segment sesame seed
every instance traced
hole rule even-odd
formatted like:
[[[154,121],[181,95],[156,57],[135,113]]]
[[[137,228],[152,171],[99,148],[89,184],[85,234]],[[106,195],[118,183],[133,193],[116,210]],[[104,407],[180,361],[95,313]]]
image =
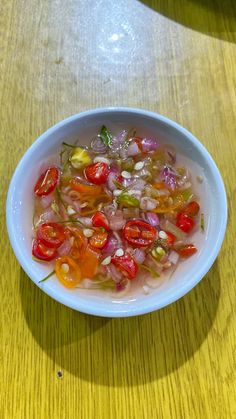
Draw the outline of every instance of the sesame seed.
[[[119,196],[122,192],[123,191],[117,189],[113,191],[113,195],[115,196]]]
[[[88,238],[91,237],[92,237],[93,233],[94,233],[92,229],[84,229],[83,232],[84,236]]]
[[[72,215],[76,213],[76,211],[71,207],[73,206],[69,206],[68,205],[67,210],[68,215]]]
[[[104,259],[102,259],[104,260],[100,263],[105,266],[109,264],[110,264],[111,260],[111,256],[109,256]]]
[[[100,156],[96,156],[94,159],[94,163],[100,162],[105,163],[109,165],[110,165],[110,160],[104,157]]]
[[[196,177],[199,183],[202,183],[203,181],[203,177],[199,175],[199,176]]]
[[[137,162],[134,167],[134,169],[138,171],[142,169],[144,166],[144,162]]]
[[[122,171],[121,173],[122,177],[126,179],[130,179],[131,178],[131,174],[127,171]]]
[[[116,250],[115,255],[118,256],[123,256],[124,254],[124,252],[122,248],[120,248]]]
[[[61,270],[65,273],[68,273],[69,271],[69,265],[67,263],[63,263],[61,266]]]
[[[167,239],[168,236],[167,235],[164,231],[160,231],[159,234],[159,238],[163,239]]]

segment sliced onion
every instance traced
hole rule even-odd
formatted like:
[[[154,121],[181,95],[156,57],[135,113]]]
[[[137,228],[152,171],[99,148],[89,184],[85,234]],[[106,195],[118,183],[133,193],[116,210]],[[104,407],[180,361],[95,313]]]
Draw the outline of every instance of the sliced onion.
[[[58,218],[54,211],[50,208],[42,214],[41,213],[39,221],[40,223],[43,222],[53,222],[58,220]]]
[[[106,266],[106,268],[108,275],[115,281],[113,282],[119,283],[121,281],[122,277],[122,275],[116,268],[113,264],[110,264]]]
[[[142,264],[144,261],[146,257],[146,255],[144,251],[141,249],[137,248],[133,251],[132,255],[134,259],[138,264]]]
[[[141,142],[142,146],[142,151],[144,152],[155,151],[158,147],[158,143],[157,139],[150,137],[146,138],[143,138]]]
[[[108,238],[108,240],[106,244],[103,248],[102,250],[104,254],[109,255],[113,255],[118,248],[120,247],[120,243],[117,239],[114,234],[110,234]]]
[[[172,250],[170,253],[168,258],[169,262],[173,263],[175,266],[178,262],[179,258],[179,254],[176,252]]]
[[[97,136],[92,140],[90,145],[93,152],[98,153],[102,153],[102,154],[107,152],[108,148],[108,147],[104,144],[99,136]]]
[[[127,156],[130,157],[138,155],[140,152],[140,150],[136,142],[134,141],[132,141],[129,145],[127,149]]]
[[[175,235],[178,240],[185,240],[186,238],[186,233],[185,233],[179,228],[168,220],[161,220],[160,225],[163,230],[168,231],[173,234]]]
[[[148,211],[156,208],[157,206],[157,201],[149,197],[142,197],[141,200],[140,204],[140,208],[144,210],[148,210]]]
[[[91,227],[92,226],[92,222],[91,218],[87,217],[77,217],[77,220],[81,222],[81,223],[87,227]]]
[[[103,207],[103,210],[105,214],[108,218],[109,219],[114,216],[117,208],[117,206],[113,203],[106,205]]]
[[[65,240],[63,244],[57,249],[59,256],[63,256],[68,255],[71,249],[71,244],[70,239],[66,239],[68,240]]]
[[[176,184],[177,182],[176,178],[177,176],[175,171],[169,166],[164,166],[160,174],[161,181],[162,179],[166,184],[169,187],[173,190],[176,188]]]
[[[120,150],[121,146],[122,146],[127,135],[127,130],[122,130],[122,131],[115,136],[114,136],[112,141],[112,145],[111,149],[116,152]]]
[[[50,206],[54,198],[54,194],[49,194],[49,195],[41,197],[40,200],[40,204],[41,202],[42,207],[46,209],[47,208]]]
[[[110,221],[110,226],[111,230],[115,230],[116,231],[122,229],[126,222],[123,216],[123,214],[121,210],[117,210],[115,215],[111,217],[109,221]]]
[[[148,212],[146,214],[146,219],[150,224],[151,225],[155,227],[155,226],[159,225],[160,222],[159,219],[158,215],[154,213]]]
[[[116,181],[117,176],[118,175],[113,172],[112,172],[110,173],[109,173],[107,181],[107,185],[110,191],[114,191],[116,188],[117,190],[117,188],[114,183],[115,179]]]

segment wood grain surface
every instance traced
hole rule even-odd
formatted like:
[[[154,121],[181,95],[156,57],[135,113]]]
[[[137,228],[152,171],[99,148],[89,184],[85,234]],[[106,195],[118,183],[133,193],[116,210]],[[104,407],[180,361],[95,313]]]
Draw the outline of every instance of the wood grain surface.
[[[0,0],[0,125],[1,225],[0,229],[1,261],[0,386],[1,396],[0,419],[59,419],[63,418],[100,419],[158,418],[169,419],[236,419],[235,385],[236,381],[236,280],[235,276],[236,188],[236,75],[235,71],[236,51],[236,1],[170,0],[142,1],[132,0]],[[229,219],[226,237],[218,259],[201,283],[185,297],[168,307],[152,314],[128,319],[103,319],[80,314],[60,305],[42,293],[23,272],[16,260],[8,240],[5,222],[5,201],[10,179],[20,158],[41,132],[63,118],[86,109],[109,105],[119,105],[145,108],[168,116],[191,130],[209,150],[220,168],[227,189],[229,208]]]

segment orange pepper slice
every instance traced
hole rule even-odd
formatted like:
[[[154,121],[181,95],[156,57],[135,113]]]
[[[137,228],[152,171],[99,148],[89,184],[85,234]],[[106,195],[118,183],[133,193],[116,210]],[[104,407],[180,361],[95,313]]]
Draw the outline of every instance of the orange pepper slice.
[[[55,269],[56,275],[59,281],[67,288],[73,288],[80,282],[81,278],[81,273],[79,265],[77,264],[75,260],[68,256],[64,256],[57,259],[55,265]]]
[[[89,278],[91,279],[96,275],[98,267],[99,261],[100,253],[94,251],[89,247],[87,247],[80,261],[80,265],[81,275],[82,278]]]
[[[70,180],[69,184],[72,189],[82,194],[86,194],[87,196],[91,196],[98,195],[102,193],[102,187],[97,185],[88,185],[81,183],[80,179],[74,178]]]
[[[152,186],[157,189],[167,189],[167,185],[166,187],[165,183],[161,182],[156,182],[158,183],[154,183]]]
[[[79,229],[74,228],[70,228],[71,233],[74,238],[74,241],[72,247],[70,251],[70,255],[74,258],[76,259],[81,257],[81,256],[84,252],[87,246],[88,241],[87,239]]]

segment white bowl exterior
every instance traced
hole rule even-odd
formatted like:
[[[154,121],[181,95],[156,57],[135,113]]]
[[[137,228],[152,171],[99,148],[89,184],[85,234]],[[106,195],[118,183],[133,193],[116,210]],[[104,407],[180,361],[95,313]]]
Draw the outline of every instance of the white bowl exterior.
[[[95,315],[110,317],[127,317],[147,313],[161,308],[177,300],[193,288],[208,271],[216,259],[224,237],[227,220],[227,203],[224,185],[220,174],[211,156],[199,141],[185,129],[169,119],[154,113],[138,109],[126,108],[107,108],[88,111],[71,117],[59,123],[40,136],[27,151],[17,166],[9,188],[6,211],[8,232],[13,249],[20,264],[31,279],[46,293],[63,304],[79,311]],[[181,263],[169,281],[148,295],[140,293],[132,295],[123,300],[113,299],[103,295],[92,295],[91,291],[75,290],[67,290],[54,278],[38,285],[39,280],[48,274],[51,267],[33,261],[31,255],[32,231],[33,196],[32,191],[43,161],[60,150],[62,141],[72,142],[78,138],[80,143],[85,143],[86,139],[97,132],[102,124],[126,127],[135,127],[138,133],[154,134],[166,143],[174,145],[178,153],[182,154],[195,162],[200,166],[204,180],[201,199],[206,222],[206,234],[196,233],[195,241],[199,248],[199,252],[191,258]]]

